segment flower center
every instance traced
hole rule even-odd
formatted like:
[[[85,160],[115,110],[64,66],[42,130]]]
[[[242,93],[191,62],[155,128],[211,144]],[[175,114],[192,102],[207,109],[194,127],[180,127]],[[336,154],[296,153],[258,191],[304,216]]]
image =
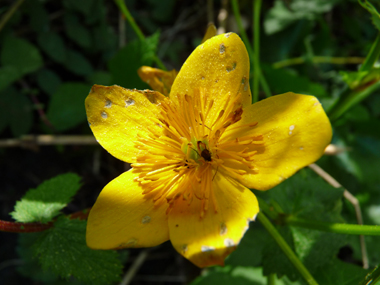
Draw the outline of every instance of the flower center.
[[[156,203],[161,203],[165,198],[169,205],[168,212],[180,196],[190,204],[194,198],[201,200],[203,206],[200,214],[201,218],[207,210],[211,201],[215,211],[219,211],[212,187],[213,181],[218,172],[234,179],[239,179],[241,175],[257,172],[252,158],[256,152],[255,146],[263,143],[261,135],[249,135],[238,138],[234,135],[237,131],[244,134],[249,132],[257,123],[234,127],[241,118],[243,112],[241,104],[240,94],[233,95],[227,94],[218,102],[219,106],[212,100],[208,100],[204,89],[195,90],[193,97],[186,95],[178,107],[170,100],[166,99],[160,103],[161,113],[154,121],[163,128],[163,132],[159,134],[152,132],[147,136],[139,136],[135,146],[141,152],[136,158],[136,162],[132,164],[133,170],[138,176],[134,179],[142,185],[144,195],[150,195]]]

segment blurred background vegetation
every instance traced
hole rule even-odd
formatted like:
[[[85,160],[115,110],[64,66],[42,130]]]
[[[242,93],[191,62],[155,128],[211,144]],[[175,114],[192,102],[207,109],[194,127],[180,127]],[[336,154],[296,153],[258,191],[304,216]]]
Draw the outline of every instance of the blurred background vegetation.
[[[84,100],[93,84],[112,85],[141,89],[150,88],[137,76],[137,70],[141,65],[155,66],[158,57],[168,69],[179,69],[192,50],[200,43],[210,20],[215,23],[219,32],[239,32],[239,24],[232,8],[233,1],[125,0],[126,5],[145,36],[142,40],[135,33],[113,1],[99,0],[26,0],[22,1],[0,0],[0,180],[2,184],[0,192],[0,219],[9,220],[15,204],[29,188],[34,188],[47,179],[71,171],[82,177],[82,186],[75,198],[63,211],[68,214],[91,207],[101,189],[111,180],[123,172],[127,166],[110,155],[96,143],[86,121]],[[262,2],[260,29],[260,65],[270,91],[273,95],[290,91],[317,96],[326,110],[332,110],[335,103],[350,90],[362,91],[373,88],[333,119],[334,134],[333,143],[346,151],[333,156],[325,156],[318,163],[356,197],[362,205],[364,224],[380,224],[380,102],[377,65],[364,75],[357,73],[379,32],[375,25],[378,20],[355,0],[272,0]],[[319,276],[321,284],[357,284],[368,272],[360,268],[362,258],[358,236],[333,237],[328,235],[315,237],[313,232],[303,233],[304,241],[294,229],[280,228],[299,255],[303,255],[305,264],[317,264],[311,271]],[[287,275],[277,284],[302,284],[292,266],[275,266],[283,262],[277,248],[268,245],[266,233],[256,222],[248,232],[240,248],[227,261],[228,266],[207,271],[203,277],[197,279],[196,284],[265,284],[261,266],[266,274]],[[340,201],[341,214],[324,219],[356,223],[354,208],[340,197],[329,197],[329,191],[336,191],[305,170],[298,176],[262,196],[267,202],[295,212],[311,196],[319,203],[326,203],[326,197]],[[31,259],[17,234],[0,232],[0,271],[2,284],[67,284],[52,273],[42,271]],[[200,270],[184,259],[167,243],[148,251],[140,270],[134,273],[132,284],[187,284],[200,274]],[[242,26],[251,42],[253,38],[253,1],[240,0],[238,9]],[[366,237],[370,269],[380,263],[380,241],[378,237]],[[122,251],[120,256],[126,273],[140,255],[141,250]],[[292,192],[300,188],[309,193],[301,198]],[[341,278],[349,283],[336,283],[337,272],[343,272]],[[266,98],[268,90],[260,89],[259,99]],[[311,214],[323,216],[323,208],[318,208]],[[323,239],[318,248],[306,243],[311,240],[316,244]],[[311,176],[312,180],[305,184],[302,179]],[[309,246],[308,254],[301,249]]]

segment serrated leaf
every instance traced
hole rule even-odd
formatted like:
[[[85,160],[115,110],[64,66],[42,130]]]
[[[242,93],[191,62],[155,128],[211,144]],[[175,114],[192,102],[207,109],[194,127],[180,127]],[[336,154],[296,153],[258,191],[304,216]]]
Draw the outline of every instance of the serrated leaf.
[[[43,32],[45,33],[40,33],[38,37],[38,42],[43,51],[47,53],[49,57],[50,57],[54,60],[60,63],[64,62],[66,58],[66,47],[65,47],[63,39],[56,33],[52,32]]]
[[[35,71],[43,65],[43,61],[38,49],[32,44],[26,40],[13,37],[7,37],[4,41],[2,46],[1,57],[1,61],[2,65],[7,66],[12,66],[16,68],[20,74],[26,74]]]
[[[340,188],[335,188],[330,185],[321,178],[315,174],[309,169],[303,169],[298,173],[267,192],[270,198],[278,204],[286,214],[290,214],[304,218],[327,222],[343,222],[343,221],[340,215],[342,203],[341,200],[343,196],[344,189]]]
[[[55,222],[53,227],[43,233],[39,240],[34,244],[33,249],[35,253],[39,258],[42,268],[49,270],[62,277],[67,279],[73,277],[87,284],[109,284],[113,282],[119,281],[122,267],[120,260],[116,251],[105,251],[93,250],[87,247],[85,239],[86,221],[78,220],[71,220],[61,215]]]
[[[158,44],[159,33],[157,33],[152,36],[147,38],[143,41],[136,40],[132,42],[119,51],[109,62],[108,65],[110,71],[113,77],[113,84],[115,84],[128,88],[144,89],[148,87],[145,83],[142,82],[137,73],[137,70],[144,65],[151,66],[155,56],[155,52]]]
[[[343,189],[338,189],[334,188],[310,171],[305,169],[264,194],[259,196],[266,196],[276,208],[280,208],[286,214],[301,217],[306,219],[329,222],[343,222],[342,217],[340,215],[342,203]],[[283,226],[278,228],[279,232],[295,252],[311,273],[313,275],[322,266],[323,266],[335,257],[341,247],[345,244],[346,236],[342,235],[295,227]],[[288,259],[273,240],[270,240],[264,249],[263,256],[263,266],[265,275],[275,273],[279,276],[287,275],[291,281],[297,280],[300,276]]]
[[[85,121],[86,121],[86,116],[84,104],[84,101],[90,90],[90,86],[82,83],[68,82],[59,86],[58,90],[54,93],[50,101],[47,112],[47,116],[49,120],[57,130],[62,131],[69,129]]]
[[[63,64],[67,69],[77,75],[83,76],[87,76],[93,72],[93,68],[91,64],[86,57],[85,57],[80,53],[76,51],[72,50],[67,50],[66,54],[67,56],[65,61]]]
[[[292,281],[294,281],[300,278],[299,272],[295,269],[293,265],[285,255],[276,242],[272,238],[268,240],[263,251],[263,258],[262,262],[264,275],[275,274],[280,278],[285,275]],[[295,251],[292,234],[289,227],[281,227],[277,229],[280,234],[291,248]]]
[[[337,285],[335,284],[344,285],[355,285],[359,283],[366,275],[369,271],[357,266],[352,264],[346,263],[337,259],[334,259],[323,267],[319,269],[315,276],[316,280],[319,284],[328,285]]]
[[[43,270],[38,262],[38,259],[35,255],[32,247],[39,238],[45,234],[42,233],[29,233],[25,234],[20,234],[18,240],[18,245],[16,250],[23,262],[16,270],[26,277],[31,278],[36,281],[44,282],[50,284],[59,284],[59,278],[57,275],[50,271]]]
[[[0,120],[2,121],[0,124],[0,131],[4,128],[9,125],[11,129],[12,133],[14,137],[18,137],[27,134],[30,130],[32,126],[33,121],[33,117],[32,112],[33,108],[32,104],[25,94],[19,93],[16,89],[11,86],[0,93]]]
[[[22,197],[21,201],[16,202],[15,211],[11,213],[12,217],[17,221],[26,223],[31,222],[38,222],[47,223],[60,213],[58,212],[65,207],[71,200],[71,199],[76,193],[80,186],[80,177],[72,173],[66,173],[68,174],[63,174],[46,181],[41,184],[35,189],[31,189]]]
[[[360,5],[364,8],[371,14],[372,18],[371,17],[373,25],[379,30],[380,30],[380,15],[375,7],[370,1],[366,0],[359,0]]]
[[[246,266],[260,266],[262,259],[262,252],[267,243],[271,238],[265,229],[261,228],[257,222],[251,222],[249,229],[245,234],[243,238],[240,242],[237,248],[233,253],[229,255],[225,261],[225,265]]]
[[[251,285],[262,285],[266,284],[266,278],[262,274],[262,268],[246,267],[240,266],[234,267],[230,266],[226,266],[223,268],[220,267],[211,269],[207,271],[199,277],[192,282],[191,285],[215,285],[228,284]]]
[[[79,22],[79,18],[75,15],[71,13],[67,13],[64,17],[65,30],[68,37],[82,47],[86,48],[90,48],[91,46],[92,40],[91,35],[88,29]]]
[[[56,92],[58,88],[62,83],[62,82],[59,76],[54,72],[48,69],[41,69],[37,74],[37,82],[39,87],[45,92],[50,95],[52,95]]]

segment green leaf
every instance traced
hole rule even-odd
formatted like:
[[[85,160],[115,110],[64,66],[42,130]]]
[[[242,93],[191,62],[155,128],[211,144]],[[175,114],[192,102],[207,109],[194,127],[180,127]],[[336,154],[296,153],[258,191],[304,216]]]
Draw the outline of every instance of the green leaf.
[[[58,212],[67,205],[80,187],[80,177],[72,173],[66,173],[68,174],[63,174],[46,181],[41,184],[35,189],[31,189],[22,197],[21,201],[17,201],[15,207],[15,211],[11,213],[12,217],[17,221],[26,223],[31,222],[38,222],[47,223],[60,213]]]
[[[38,42],[43,51],[47,53],[51,58],[57,62],[62,63],[65,61],[66,57],[66,50],[63,39],[56,33],[52,32],[43,32],[45,33],[40,33],[38,37]]]
[[[344,285],[349,285],[358,284],[366,275],[369,271],[357,266],[351,264],[343,262],[337,259],[335,259],[328,263],[324,267],[320,268],[314,276],[319,284],[328,285],[337,285],[335,284]]]
[[[79,1],[75,0],[65,0],[63,3],[63,5],[67,8],[80,12],[86,16],[93,11],[90,10],[93,8],[95,0],[83,0]]]
[[[364,8],[371,14],[372,18],[371,17],[373,25],[379,30],[380,30],[380,15],[377,10],[373,4],[367,0],[358,0],[358,1],[363,8]]]
[[[264,275],[275,274],[280,278],[285,275],[291,280],[294,281],[301,278],[299,273],[294,267],[287,257],[279,247],[277,243],[273,239],[268,237],[268,242],[267,242],[263,251],[263,257],[262,262]],[[281,235],[292,249],[295,251],[294,243],[292,234],[289,227],[281,227],[277,229]],[[311,272],[312,276],[314,274]]]
[[[32,113],[33,107],[30,101],[25,94],[21,94],[14,87],[10,87],[0,93],[0,121],[2,121],[0,124],[0,131],[9,125],[11,129],[13,136],[18,137],[27,134],[30,130],[32,126],[33,119],[33,115]]]
[[[29,1],[25,1],[23,5],[21,6],[23,11],[25,11],[27,15],[29,15],[30,19],[30,23],[29,24],[32,29],[37,32],[41,31],[46,30],[49,24],[49,18],[48,13],[44,7],[41,1],[35,0],[27,0]]]
[[[67,36],[79,45],[84,48],[90,48],[92,43],[92,40],[91,35],[87,28],[79,22],[79,18],[75,15],[71,13],[67,13],[66,15],[65,13],[64,19],[65,29]]]
[[[315,174],[309,169],[303,169],[297,174],[286,180],[266,193],[270,199],[280,206],[284,213],[288,214],[292,214],[299,217],[327,222],[343,222],[343,221],[340,215],[342,204],[341,200],[343,196],[344,189],[340,188],[335,188],[330,185],[321,178]]]
[[[297,174],[286,180],[266,193],[258,194],[258,196],[266,197],[270,202],[274,208],[288,215],[292,215],[312,220],[328,222],[342,222],[343,220],[340,215],[342,204],[343,189],[336,189],[328,184],[309,170],[304,169]],[[295,227],[284,226],[277,228],[281,234],[310,272],[314,276],[317,270],[335,257],[339,250],[346,242],[346,236],[333,233],[329,233]],[[290,280],[296,280],[301,277],[298,272],[273,240],[271,238],[266,245],[263,252],[263,260],[264,276],[274,272],[279,276],[287,275]]]
[[[108,65],[110,71],[113,77],[113,84],[117,84],[126,88],[132,88],[143,89],[147,88],[147,85],[141,81],[142,80],[138,77],[137,70],[144,65],[151,66],[154,59],[159,37],[159,33],[156,33],[152,36],[147,38],[143,41],[136,40],[132,42],[119,51],[109,62]]]
[[[235,267],[229,266],[225,266],[224,268],[218,267],[210,269],[193,281],[190,285],[215,285],[228,284],[251,285],[262,285],[266,284],[266,278],[262,275],[261,268],[246,267],[240,266]]]
[[[36,281],[43,282],[49,284],[59,284],[59,277],[54,273],[50,271],[43,270],[38,262],[38,259],[35,255],[32,247],[43,234],[41,233],[28,233],[26,234],[20,234],[18,240],[18,245],[16,249],[18,254],[22,260],[22,265],[18,266],[17,270],[20,274],[24,276],[32,279]]]
[[[327,92],[323,86],[317,83],[312,82],[309,78],[295,74],[286,69],[274,69],[268,65],[262,64],[262,70],[266,77],[268,83],[275,94],[279,94],[291,91],[296,93],[312,95],[319,97],[323,97],[327,96]]]
[[[265,17],[264,22],[264,29],[266,34],[269,35],[276,33],[284,29],[293,23],[298,20],[305,19],[311,20],[315,19],[317,14],[324,13],[330,11],[339,0],[316,0],[312,1],[308,0],[294,0],[289,3],[289,7],[286,7],[284,2],[280,0],[276,0],[273,7],[268,12]]]
[[[245,266],[260,266],[262,259],[262,254],[263,250],[267,243],[271,238],[265,229],[259,227],[258,222],[251,222],[249,230],[245,234],[243,238],[234,252],[227,257],[226,262],[225,260],[226,265]]]
[[[67,279],[73,277],[87,284],[110,284],[120,280],[120,276],[122,267],[120,260],[116,251],[105,251],[93,250],[87,247],[85,239],[86,225],[86,221],[78,220],[71,220],[61,215],[55,222],[53,227],[42,233],[40,238],[36,242],[33,247],[34,253],[38,256],[43,269],[49,270],[62,277]]]
[[[35,71],[43,65],[43,61],[38,49],[34,45],[23,39],[16,38],[12,37],[8,37],[4,40],[0,57],[1,63],[5,66],[12,66],[16,68],[20,74],[26,74]]]
[[[102,51],[110,49],[114,50],[117,49],[118,38],[112,28],[104,23],[100,24],[102,25],[93,28],[92,32],[94,40],[93,49]]]
[[[67,57],[64,63],[64,66],[70,71],[77,75],[84,76],[91,74],[93,72],[93,68],[91,64],[86,57],[85,57],[80,53],[76,51],[72,50],[67,50]]]
[[[45,92],[50,95],[52,95],[56,92],[58,88],[62,83],[62,82],[59,76],[54,72],[48,69],[41,69],[37,74],[37,82],[40,88]]]
[[[7,66],[0,67],[0,91],[7,87],[11,84],[18,79],[22,77],[22,74],[15,66],[9,65]]]
[[[87,82],[88,82],[91,84],[107,85],[111,85],[112,79],[112,77],[110,73],[102,71],[97,71],[88,76],[87,78]]]
[[[148,2],[151,7],[152,15],[153,19],[158,21],[160,22],[164,22],[170,20],[172,16],[175,5],[175,0],[164,0],[158,1],[152,0],[148,0]]]
[[[47,113],[47,117],[57,130],[62,131],[72,128],[86,120],[86,114],[85,112],[84,101],[90,90],[90,86],[85,84],[72,82],[68,82],[59,86],[58,90],[54,93],[48,107]]]
[[[365,277],[365,279],[358,285],[378,284],[376,283],[380,281],[380,268],[379,266],[375,266],[377,267]]]

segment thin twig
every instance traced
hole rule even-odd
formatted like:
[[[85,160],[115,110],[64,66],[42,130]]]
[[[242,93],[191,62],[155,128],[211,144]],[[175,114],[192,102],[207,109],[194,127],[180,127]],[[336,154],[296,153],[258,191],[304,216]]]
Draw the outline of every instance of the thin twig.
[[[218,14],[218,25],[217,34],[221,34],[226,33],[227,29],[226,30],[228,15],[228,0],[222,0],[222,6]]]
[[[359,64],[364,62],[365,58],[361,57],[339,57],[319,56],[315,56],[311,58],[311,60],[314,64],[319,64],[323,63],[332,64],[342,65],[347,64]],[[297,57],[276,62],[272,64],[272,67],[276,69],[282,68],[293,65],[298,65],[307,62],[308,58],[306,57]]]
[[[10,9],[6,12],[0,21],[0,31],[2,30],[6,23],[10,20],[13,15],[24,1],[25,0],[18,0],[18,1],[14,3]]]
[[[30,223],[25,223],[6,221],[0,220],[0,231],[2,232],[21,233],[30,233],[39,232],[47,230],[53,226],[55,220],[52,221],[45,224],[40,223],[36,222]],[[76,212],[67,216],[70,219],[76,219],[83,220],[87,219],[88,216],[91,208],[89,208],[84,210]]]
[[[310,164],[309,167],[310,168],[332,186],[336,188],[340,188],[343,186],[342,185],[320,167],[318,165],[314,164]],[[358,202],[357,198],[352,195],[349,191],[345,189],[344,192],[344,196],[353,206],[355,210],[356,214],[357,221],[359,225],[363,225],[362,215],[359,202]],[[369,266],[368,257],[366,247],[364,235],[360,235],[360,241],[362,256],[363,268],[368,270]]]
[[[351,148],[347,147],[341,147],[333,144],[329,144],[326,148],[324,152],[324,155],[327,155],[332,156],[337,155],[343,152],[350,151],[351,151]]]
[[[140,252],[140,253],[137,257],[134,262],[130,267],[128,271],[125,275],[120,285],[126,285],[130,284],[130,283],[148,256],[149,250],[144,250]]]
[[[8,139],[0,140],[0,147],[20,147],[32,149],[36,149],[42,145],[88,145],[97,144],[95,138],[91,135],[86,136],[68,135],[61,135],[57,136],[51,135],[27,135],[17,139]]]

